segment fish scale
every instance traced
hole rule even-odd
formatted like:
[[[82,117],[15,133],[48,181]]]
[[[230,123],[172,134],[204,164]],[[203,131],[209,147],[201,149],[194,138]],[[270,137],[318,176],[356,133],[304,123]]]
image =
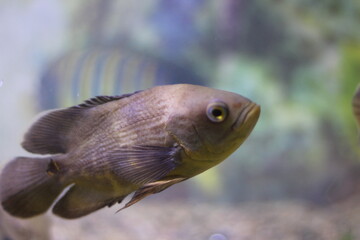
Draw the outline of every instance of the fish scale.
[[[124,111],[130,113],[128,118],[123,118],[126,120],[118,121],[113,123],[114,130],[118,132],[118,140],[121,144],[119,145],[128,145],[135,142],[140,144],[142,140],[143,141],[149,144],[156,142],[163,142],[165,137],[164,133],[160,131],[164,126],[166,120],[166,116],[167,106],[162,102],[153,101],[150,96],[139,95],[144,97],[140,99],[134,99],[133,104],[126,106]],[[121,114],[114,117],[120,118]],[[148,111],[143,111],[140,109],[145,109]]]

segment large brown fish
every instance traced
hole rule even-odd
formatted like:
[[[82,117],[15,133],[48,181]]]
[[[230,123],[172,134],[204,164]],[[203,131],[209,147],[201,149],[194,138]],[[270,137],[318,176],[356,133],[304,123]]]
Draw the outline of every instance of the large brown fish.
[[[35,122],[26,135],[22,145],[28,152],[53,155],[40,158],[19,157],[7,164],[3,170],[0,181],[2,206],[12,215],[25,218],[44,213],[53,203],[66,186],[70,186],[69,190],[56,202],[52,210],[55,214],[65,218],[75,218],[83,216],[101,208],[120,202],[129,194],[135,191],[134,197],[124,206],[130,206],[148,195],[159,192],[176,183],[183,181],[200,173],[221,162],[239,147],[249,135],[258,120],[260,109],[258,105],[237,94],[195,85],[181,84],[160,86],[131,94],[119,96],[102,96],[91,99],[82,104],[70,108],[52,111]]]

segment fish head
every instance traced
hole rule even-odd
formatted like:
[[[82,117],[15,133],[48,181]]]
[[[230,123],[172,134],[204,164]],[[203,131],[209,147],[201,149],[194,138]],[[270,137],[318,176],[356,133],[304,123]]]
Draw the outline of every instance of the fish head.
[[[203,87],[196,86],[188,89],[177,99],[178,104],[173,105],[174,114],[170,118],[167,128],[169,132],[183,149],[188,157],[195,161],[201,161],[212,162],[216,164],[228,157],[232,153],[242,144],[252,131],[260,115],[260,106],[248,99],[240,95],[234,93]]]

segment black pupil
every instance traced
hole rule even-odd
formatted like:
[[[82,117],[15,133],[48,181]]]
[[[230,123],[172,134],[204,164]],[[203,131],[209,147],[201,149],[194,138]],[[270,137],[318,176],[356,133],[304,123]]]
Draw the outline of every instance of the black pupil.
[[[214,117],[218,117],[222,116],[222,111],[219,109],[214,109],[213,108],[212,113]]]

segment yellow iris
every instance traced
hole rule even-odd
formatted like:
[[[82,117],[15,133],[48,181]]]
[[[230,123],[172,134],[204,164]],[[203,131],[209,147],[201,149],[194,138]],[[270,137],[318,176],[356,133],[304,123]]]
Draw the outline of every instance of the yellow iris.
[[[222,122],[227,118],[228,114],[228,108],[226,104],[222,102],[213,102],[215,103],[210,103],[207,108],[207,117],[208,117],[210,121],[215,122],[217,123]]]

